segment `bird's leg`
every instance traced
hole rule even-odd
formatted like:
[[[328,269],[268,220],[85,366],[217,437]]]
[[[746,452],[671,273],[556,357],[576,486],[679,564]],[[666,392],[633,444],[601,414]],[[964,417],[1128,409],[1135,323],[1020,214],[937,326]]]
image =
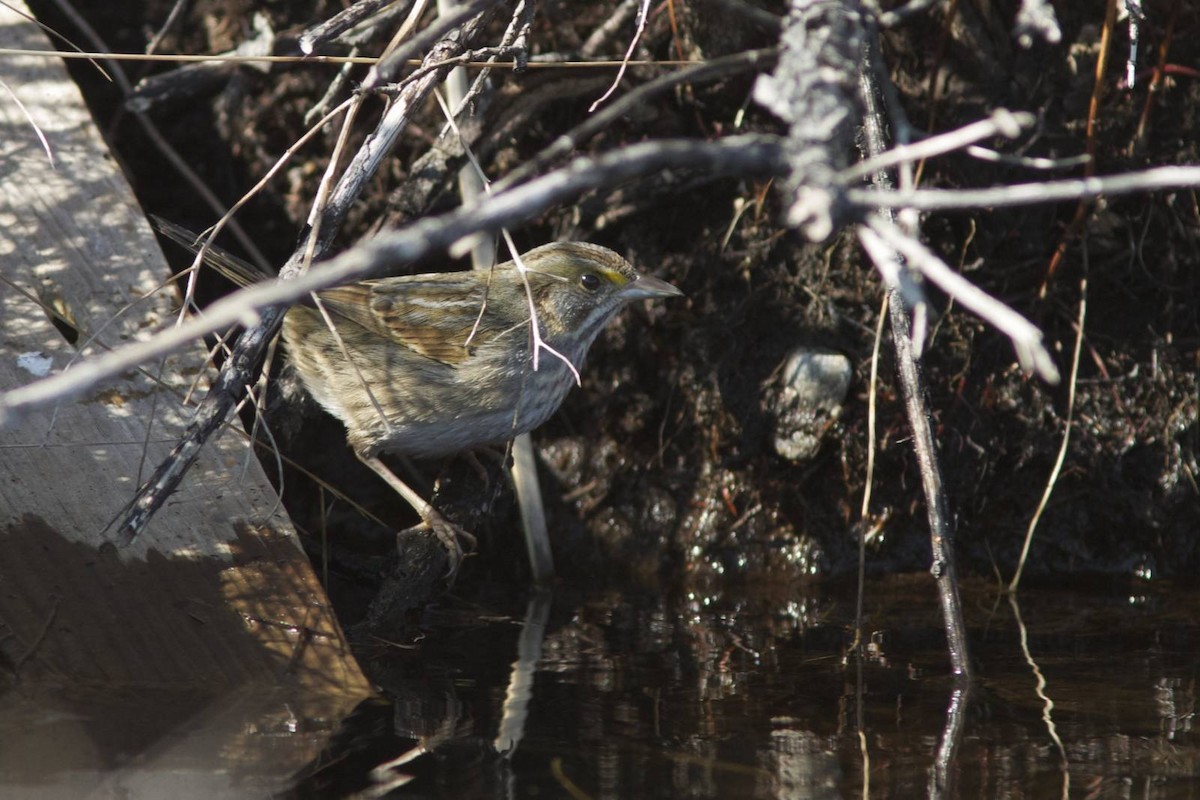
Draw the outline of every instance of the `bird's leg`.
[[[447,550],[450,563],[448,577],[454,577],[465,554],[458,540],[463,539],[474,549],[476,541],[474,536],[447,520],[429,503],[397,476],[377,456],[369,456],[355,452],[359,459],[394,489],[420,516],[423,527],[427,528],[434,534]]]
[[[482,453],[496,458],[501,467],[506,466],[504,454],[487,447],[482,447],[475,450],[467,450],[460,454],[463,459],[480,479],[483,485],[483,494],[487,495],[491,488],[491,478],[487,468],[480,460],[477,453]]]

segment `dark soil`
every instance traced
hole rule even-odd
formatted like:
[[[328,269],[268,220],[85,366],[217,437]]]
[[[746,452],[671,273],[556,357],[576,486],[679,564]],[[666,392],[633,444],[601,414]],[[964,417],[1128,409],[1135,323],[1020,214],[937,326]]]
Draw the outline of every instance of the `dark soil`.
[[[779,197],[764,183],[671,174],[589,195],[514,232],[523,247],[558,238],[594,241],[624,252],[641,268],[680,285],[687,299],[627,310],[593,350],[583,380],[556,418],[535,433],[559,569],[571,580],[782,581],[854,569],[867,458],[868,376],[883,289],[850,235],[813,246],[781,226]],[[925,217],[927,243],[970,279],[1040,325],[1067,378],[1084,280],[1087,316],[1069,450],[1031,552],[1029,575],[1191,576],[1199,569],[1200,211],[1195,192],[1179,191],[1105,201],[1079,210],[1072,204]],[[1067,385],[1049,386],[1020,372],[1007,338],[942,298],[923,363],[960,554],[966,571],[1010,574],[1066,430]],[[1042,120],[1035,135],[994,146],[1028,156],[1063,158],[1088,152],[1086,128],[1103,16],[1097,5],[1059,6],[1064,41],[1020,49],[1009,34],[1018,3],[1005,0],[986,12],[962,2],[952,26],[935,10],[884,35],[884,56],[911,122],[919,129],[944,131],[1004,108],[1034,111]],[[269,71],[234,68],[205,94],[154,108],[149,118],[225,203],[237,201],[306,128],[303,118],[333,77],[333,66],[273,65]],[[414,521],[349,454],[337,424],[300,400],[291,386],[271,414],[287,455],[370,509],[385,525],[319,493],[300,470],[287,470],[285,501],[315,555],[327,530],[348,623],[357,620],[393,550],[394,531]],[[1200,64],[1200,11],[1185,4],[1149,3],[1137,87],[1124,87],[1125,30],[1122,26],[1099,95],[1094,146],[1097,175],[1198,161],[1200,80],[1174,69],[1149,93],[1156,58],[1168,66]],[[611,70],[499,70],[484,116],[481,155],[488,173],[498,178],[579,122],[611,79]],[[878,450],[871,508],[878,530],[868,547],[869,570],[914,571],[929,568],[925,510],[886,338],[877,391]],[[776,372],[790,350],[802,344],[844,352],[855,366],[850,394],[815,459],[792,464],[771,447]],[[780,123],[750,100],[751,76],[677,91],[643,108],[586,144],[590,153],[662,137],[712,138],[735,131],[782,132]],[[80,61],[72,68],[146,210],[200,230],[214,220],[121,107],[121,92]],[[467,522],[480,536],[480,551],[464,568],[458,587],[526,570],[515,510],[501,472],[492,467],[486,490],[469,464],[420,464],[427,479],[444,478],[437,503],[457,516],[482,506]],[[700,59],[772,44],[776,33],[723,2],[675,2],[673,23],[663,5],[650,20],[641,46],[646,57]],[[268,257],[283,262],[303,222],[337,135],[332,127],[318,135],[239,216]],[[341,8],[325,0],[271,4],[234,0],[197,0],[161,46],[167,52],[206,53],[230,49],[246,36],[253,13],[267,13],[276,32],[293,34]],[[406,180],[441,125],[433,104],[418,117],[340,235],[344,244],[410,215]],[[80,9],[112,50],[140,52],[173,3],[111,0]],[[573,53],[608,14],[612,3],[541,2],[530,44],[534,52]],[[960,153],[925,163],[921,185],[965,188],[1081,174],[1079,167],[1050,173],[981,161]],[[32,4],[42,20],[86,47],[82,34],[43,0]],[[417,211],[428,215],[456,205],[452,180]],[[636,67],[623,80],[634,87],[659,73]],[[603,52],[624,51],[628,25]],[[224,290],[215,279],[206,285],[207,297]],[[761,3],[781,15],[784,3]]]

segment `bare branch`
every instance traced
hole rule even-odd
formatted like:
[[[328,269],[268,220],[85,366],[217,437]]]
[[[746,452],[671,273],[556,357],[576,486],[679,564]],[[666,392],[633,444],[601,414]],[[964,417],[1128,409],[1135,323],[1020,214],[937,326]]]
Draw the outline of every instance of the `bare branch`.
[[[925,399],[925,386],[917,360],[917,350],[908,309],[900,292],[893,290],[888,306],[896,356],[897,370],[912,438],[913,453],[916,459],[925,497],[933,561],[930,570],[937,583],[952,670],[962,679],[969,679],[972,669],[969,657],[965,623],[957,579],[956,559],[939,462]],[[868,157],[881,155],[886,144],[880,98],[883,92],[878,82],[879,72],[871,66],[879,57],[878,30],[873,30],[862,52],[864,64],[858,74],[860,95],[864,108],[864,143]],[[953,703],[938,751],[933,772],[935,777],[951,763],[961,737],[961,715],[955,713]],[[871,178],[875,185],[885,187],[893,185],[889,171],[879,170]],[[920,321],[920,306],[913,310]]]
[[[788,197],[787,224],[800,230],[811,241],[827,239],[845,217],[846,207],[838,176],[846,166],[854,117],[859,107],[855,84],[862,44],[864,14],[855,6],[806,0],[793,0],[783,36],[780,62],[773,74],[760,76],[754,87],[754,99],[790,125],[787,138],[788,172],[782,183]]]
[[[890,169],[904,162],[912,162],[958,150],[977,142],[997,136],[1016,138],[1023,129],[1031,127],[1036,121],[1034,115],[1024,112],[1013,113],[999,108],[990,118],[972,123],[950,132],[927,138],[915,144],[896,146],[874,157],[868,158],[843,171],[839,177],[845,183],[871,174],[879,170]]]
[[[1126,88],[1132,89],[1136,81],[1137,64],[1140,42],[1141,23],[1145,20],[1145,12],[1141,0],[1126,0],[1125,7],[1128,14],[1129,37],[1130,43],[1129,53],[1126,66]]]
[[[622,60],[619,70],[608,90],[589,107],[589,113],[594,113],[599,106],[617,89],[625,73],[634,51],[643,35],[649,14],[650,0],[642,0],[637,14],[635,31]]]
[[[908,264],[964,306],[1011,338],[1021,367],[1027,371],[1037,372],[1048,383],[1058,383],[1059,375],[1053,359],[1042,343],[1042,333],[1035,325],[961,276],[922,244],[882,217],[873,215],[857,232],[870,253],[877,253],[879,245],[884,243],[904,257]]]
[[[434,44],[451,32],[493,7],[500,4],[501,0],[475,0],[466,2],[452,14],[440,17],[435,23],[401,46],[396,48],[371,69],[363,83],[363,88],[369,90],[377,88],[394,79],[401,69],[411,57]]]
[[[301,51],[307,55],[313,54],[323,44],[334,39],[380,11],[393,2],[393,0],[359,0],[357,2],[325,21],[310,28],[301,34],[298,40]]]
[[[846,194],[850,203],[862,211],[886,208],[910,208],[922,211],[958,211],[985,208],[1011,207],[1068,201],[1094,200],[1100,197],[1172,189],[1194,188],[1200,185],[1200,166],[1170,166],[1116,175],[1021,184],[984,189],[934,189],[885,192],[869,189],[849,189]]]

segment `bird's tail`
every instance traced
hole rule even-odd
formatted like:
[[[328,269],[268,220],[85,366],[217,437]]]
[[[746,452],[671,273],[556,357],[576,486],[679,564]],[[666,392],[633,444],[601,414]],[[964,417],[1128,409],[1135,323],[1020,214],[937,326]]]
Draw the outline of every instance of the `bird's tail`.
[[[246,286],[275,277],[266,271],[242,259],[215,245],[206,244],[203,237],[184,227],[155,215],[150,215],[150,220],[153,226],[159,233],[189,249],[193,253],[203,252],[203,262],[234,283],[240,286]]]

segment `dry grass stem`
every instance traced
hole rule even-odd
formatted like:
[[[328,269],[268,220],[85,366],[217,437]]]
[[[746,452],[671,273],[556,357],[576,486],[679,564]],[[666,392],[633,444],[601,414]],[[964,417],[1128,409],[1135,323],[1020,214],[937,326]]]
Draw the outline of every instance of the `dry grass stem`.
[[[1071,370],[1068,388],[1067,406],[1062,439],[1052,468],[1042,495],[1029,523],[1015,572],[1007,587],[1008,591],[1013,593],[1017,591],[1028,556],[1035,531],[1046,508],[1064,464],[1069,445],[1074,414],[1079,365],[1085,326],[1087,303],[1087,282],[1085,277],[1080,284],[1080,298],[1078,315],[1076,321],[1076,336],[1072,355]]]

